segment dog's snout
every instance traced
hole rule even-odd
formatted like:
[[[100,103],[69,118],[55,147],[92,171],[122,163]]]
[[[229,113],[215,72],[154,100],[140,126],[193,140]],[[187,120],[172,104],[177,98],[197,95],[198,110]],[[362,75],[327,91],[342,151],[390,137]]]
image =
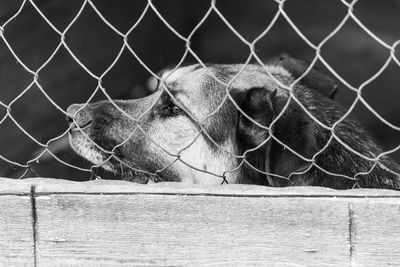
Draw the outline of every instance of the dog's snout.
[[[91,123],[93,118],[92,117],[90,112],[87,108],[82,105],[78,104],[73,104],[68,107],[66,113],[67,111],[67,121],[70,125],[73,124],[72,128],[71,129],[77,126],[80,128],[83,128]]]

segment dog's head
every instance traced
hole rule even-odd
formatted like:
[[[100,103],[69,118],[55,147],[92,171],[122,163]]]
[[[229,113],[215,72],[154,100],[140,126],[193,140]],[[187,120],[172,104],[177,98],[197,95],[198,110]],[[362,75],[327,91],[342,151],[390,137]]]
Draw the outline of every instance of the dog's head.
[[[71,123],[70,142],[74,150],[83,157],[107,170],[118,173],[125,179],[144,183],[149,180],[162,181],[177,181],[207,184],[219,184],[223,181],[260,184],[283,185],[287,182],[284,178],[296,171],[301,171],[309,165],[304,159],[310,157],[317,151],[314,133],[315,124],[291,97],[288,88],[295,79],[288,71],[276,64],[265,67],[253,65],[209,65],[205,67],[195,65],[179,68],[173,71],[166,71],[154,92],[145,98],[128,100],[103,101],[87,105],[75,104],[68,108],[69,119]],[[312,98],[310,94],[318,94],[301,85],[295,85],[292,92],[305,98]]]

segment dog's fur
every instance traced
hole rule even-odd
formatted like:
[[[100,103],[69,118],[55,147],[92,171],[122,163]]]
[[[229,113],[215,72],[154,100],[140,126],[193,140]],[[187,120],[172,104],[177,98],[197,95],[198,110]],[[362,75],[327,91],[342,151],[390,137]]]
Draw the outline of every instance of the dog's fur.
[[[400,189],[400,167],[386,155],[380,155],[383,151],[357,121],[349,114],[332,131],[325,128],[308,115],[304,108],[324,125],[331,127],[345,115],[346,110],[332,99],[337,88],[332,79],[315,70],[293,87],[291,96],[287,89],[307,68],[302,62],[285,57],[271,61],[266,67],[272,78],[261,65],[248,65],[237,76],[243,65],[209,65],[205,68],[195,65],[179,68],[174,71],[166,71],[162,76],[162,81],[155,92],[145,98],[130,100],[103,101],[85,106],[76,104],[67,108],[71,125],[70,144],[76,152],[90,161],[110,171],[119,173],[123,179],[145,183],[149,181],[176,181],[201,184],[242,183],[275,186],[305,185],[324,186],[339,189],[366,187]],[[379,159],[373,162],[359,155]],[[218,81],[229,83],[228,87]],[[302,108],[295,100],[301,102]]]

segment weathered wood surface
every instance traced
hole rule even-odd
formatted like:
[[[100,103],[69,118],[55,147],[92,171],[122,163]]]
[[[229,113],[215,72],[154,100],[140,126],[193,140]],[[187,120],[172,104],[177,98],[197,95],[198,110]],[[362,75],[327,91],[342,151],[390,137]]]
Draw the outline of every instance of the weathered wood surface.
[[[399,202],[388,202],[377,199],[366,201],[352,203],[353,216],[352,217],[353,238],[352,247],[352,256],[353,262],[360,266],[381,266],[386,263],[393,263],[393,265],[400,266],[400,207]]]
[[[27,184],[15,184],[15,188],[11,187],[5,188],[2,186],[3,184],[0,179],[0,266],[18,266],[31,265],[34,261],[34,251],[33,228],[30,195],[30,186]]]
[[[141,185],[118,181],[94,181],[82,183],[49,179],[32,179],[20,180],[0,179],[1,216],[0,225],[0,265],[27,262],[33,266],[35,260],[38,266],[135,265],[281,265],[379,266],[400,264],[400,252],[398,246],[400,239],[400,192],[385,190],[352,190],[339,191],[323,188],[300,187],[296,188],[270,188],[258,186],[233,185],[209,187],[172,183]],[[32,207],[36,220],[32,222]]]

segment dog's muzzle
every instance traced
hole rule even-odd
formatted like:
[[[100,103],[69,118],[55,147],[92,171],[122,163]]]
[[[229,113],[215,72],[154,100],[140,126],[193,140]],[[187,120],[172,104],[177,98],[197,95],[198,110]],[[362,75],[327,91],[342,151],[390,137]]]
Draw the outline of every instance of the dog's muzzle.
[[[67,116],[66,118],[68,123],[70,127],[70,131],[78,130],[80,129],[78,128],[83,129],[90,125],[93,120],[93,118],[88,110],[82,105],[77,104],[73,104],[67,108]]]

